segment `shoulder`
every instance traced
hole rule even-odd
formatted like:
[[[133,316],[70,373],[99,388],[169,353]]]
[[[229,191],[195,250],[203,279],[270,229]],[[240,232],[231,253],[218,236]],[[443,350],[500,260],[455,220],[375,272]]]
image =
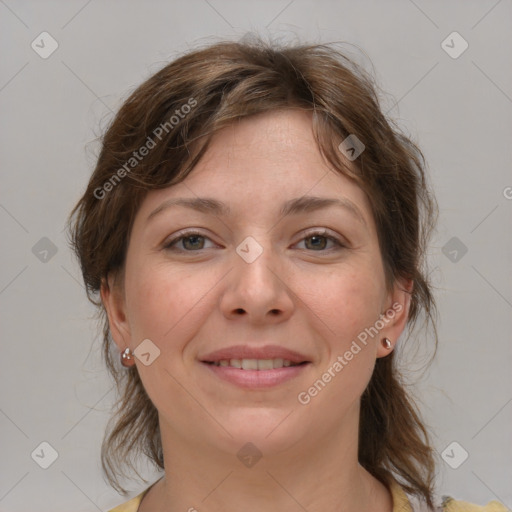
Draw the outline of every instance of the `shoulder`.
[[[126,502],[112,509],[107,512],[137,512],[144,497],[149,491],[153,487],[164,477],[157,480],[138,495]]]
[[[109,512],[137,512],[143,497],[147,490],[146,490],[141,493],[135,497],[124,503],[110,510]]]
[[[497,501],[490,501],[487,505],[481,506],[460,500],[457,500],[450,496],[444,496],[434,499],[435,505],[434,509],[430,509],[420,500],[415,496],[410,495],[394,480],[389,487],[393,498],[393,512],[509,512],[509,509]]]
[[[499,502],[497,501],[491,501],[485,505],[481,506],[464,501],[460,500],[456,500],[450,497],[443,496],[443,511],[448,512],[507,512],[509,509]]]

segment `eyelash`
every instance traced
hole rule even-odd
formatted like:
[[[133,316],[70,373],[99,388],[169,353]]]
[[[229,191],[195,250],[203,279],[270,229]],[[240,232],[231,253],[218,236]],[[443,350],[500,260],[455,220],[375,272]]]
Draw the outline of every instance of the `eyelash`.
[[[166,243],[163,248],[166,250],[178,252],[186,252],[190,253],[203,251],[204,249],[193,250],[179,249],[173,246],[182,240],[194,236],[198,236],[209,240],[208,237],[197,231],[188,231],[186,232],[182,232],[179,236],[172,239]],[[329,234],[329,232],[325,230],[317,230],[309,233],[298,242],[300,242],[306,239],[318,236],[325,238],[330,241],[331,241],[341,249],[347,247],[339,239]],[[332,248],[330,249],[323,249],[319,251],[311,251],[314,252],[328,252],[337,248]]]

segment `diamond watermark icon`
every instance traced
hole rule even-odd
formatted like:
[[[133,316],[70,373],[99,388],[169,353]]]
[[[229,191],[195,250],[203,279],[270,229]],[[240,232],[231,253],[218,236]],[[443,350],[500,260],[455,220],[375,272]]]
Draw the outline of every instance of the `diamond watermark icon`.
[[[247,263],[251,263],[255,261],[263,252],[263,248],[252,236],[247,237],[237,246],[236,251],[238,255],[242,257]]]
[[[458,442],[454,441],[445,448],[441,454],[444,461],[453,469],[457,469],[466,461],[469,456],[468,452],[458,443]]]
[[[41,58],[46,59],[50,57],[57,49],[59,45],[57,41],[47,32],[43,31],[32,41],[31,46],[32,48]]]
[[[149,339],[145,339],[137,346],[133,353],[145,366],[151,365],[160,355],[160,349]]]
[[[458,263],[464,256],[468,251],[467,247],[460,239],[456,237],[452,237],[442,248],[443,254],[453,263]]]
[[[262,457],[262,452],[252,443],[248,442],[241,448],[237,454],[238,459],[247,467],[250,468],[254,466]]]
[[[442,42],[440,47],[453,59],[457,59],[466,51],[469,46],[468,42],[458,32],[454,31],[447,36]]]
[[[39,444],[33,451],[31,454],[31,458],[43,469],[49,468],[57,459],[59,455],[58,453],[48,442],[44,441]]]
[[[58,249],[56,245],[52,241],[46,237],[42,237],[32,248],[32,252],[41,262],[46,263],[57,253]]]
[[[346,138],[339,144],[338,148],[344,155],[348,160],[353,161],[365,150],[365,146],[361,140],[353,133]]]

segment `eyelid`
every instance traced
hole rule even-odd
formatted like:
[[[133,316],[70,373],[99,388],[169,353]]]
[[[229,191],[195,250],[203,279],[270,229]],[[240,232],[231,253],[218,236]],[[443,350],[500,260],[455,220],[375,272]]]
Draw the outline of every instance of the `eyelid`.
[[[328,228],[322,227],[312,227],[314,228],[309,228],[301,232],[301,236],[302,238],[315,235],[321,235],[327,237],[331,237],[337,239],[342,237]]]

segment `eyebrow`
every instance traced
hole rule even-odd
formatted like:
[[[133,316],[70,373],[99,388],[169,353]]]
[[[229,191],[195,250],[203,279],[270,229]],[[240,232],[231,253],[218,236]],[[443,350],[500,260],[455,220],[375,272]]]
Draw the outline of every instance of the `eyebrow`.
[[[332,198],[312,196],[303,196],[286,201],[281,207],[280,214],[283,217],[304,213],[309,213],[331,207],[337,207],[342,208],[348,211],[359,220],[362,224],[366,226],[366,222],[359,208],[351,201],[345,198]],[[232,214],[230,207],[224,203],[212,198],[204,198],[197,197],[193,198],[173,198],[165,201],[149,214],[146,221],[147,223],[154,217],[163,211],[174,206],[180,206],[198,211],[203,213],[226,217]]]

